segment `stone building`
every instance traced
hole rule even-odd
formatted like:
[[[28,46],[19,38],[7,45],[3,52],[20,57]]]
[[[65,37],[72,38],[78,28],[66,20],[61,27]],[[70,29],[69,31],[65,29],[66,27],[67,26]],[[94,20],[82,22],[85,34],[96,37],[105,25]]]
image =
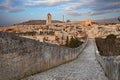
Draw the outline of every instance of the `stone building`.
[[[92,25],[92,21],[90,19],[86,19],[88,20],[85,20],[85,26],[91,26]]]
[[[46,25],[50,25],[52,20],[52,15],[49,13],[48,12],[46,19]]]

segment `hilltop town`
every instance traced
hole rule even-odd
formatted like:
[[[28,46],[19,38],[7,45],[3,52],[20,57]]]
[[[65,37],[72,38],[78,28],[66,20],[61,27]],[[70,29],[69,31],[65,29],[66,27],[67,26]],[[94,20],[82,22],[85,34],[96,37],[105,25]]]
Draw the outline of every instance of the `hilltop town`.
[[[77,38],[81,40],[82,41],[84,41],[84,39],[87,35],[92,38],[99,37],[105,38],[106,36],[110,34],[114,34],[118,36],[119,38],[120,36],[120,24],[110,24],[104,25],[106,24],[100,24],[92,22],[92,20],[88,19],[84,21],[67,21],[69,22],[62,21],[58,21],[52,20],[52,16],[49,12],[46,18],[46,23],[45,21],[41,21],[44,23],[39,23],[39,21],[29,21],[28,23],[24,23],[18,24],[12,26],[6,27],[2,27],[0,28],[0,32],[6,32],[13,33],[19,36],[28,38],[36,40],[41,42],[45,42],[59,45],[63,45],[66,44],[66,40],[68,39],[70,40],[72,38]],[[37,23],[34,23],[35,22]],[[31,23],[33,24],[30,24]]]
[[[14,26],[2,27],[0,29],[0,64],[3,66],[0,66],[0,80],[42,80],[40,79],[47,80],[59,80],[63,79],[80,80],[78,79],[87,80],[109,80],[113,78],[115,78],[115,80],[119,80],[119,76],[120,56],[120,24],[116,23],[107,23],[103,24],[96,22],[92,22],[92,20],[88,19],[84,21],[60,21],[52,20],[52,16],[49,12],[46,18],[46,21],[42,21],[44,22],[44,24],[40,22],[41,20],[35,21],[34,20],[18,24],[12,25]],[[39,24],[37,24],[33,22],[37,22]],[[66,64],[62,66],[61,64]],[[47,72],[42,72],[45,71]]]

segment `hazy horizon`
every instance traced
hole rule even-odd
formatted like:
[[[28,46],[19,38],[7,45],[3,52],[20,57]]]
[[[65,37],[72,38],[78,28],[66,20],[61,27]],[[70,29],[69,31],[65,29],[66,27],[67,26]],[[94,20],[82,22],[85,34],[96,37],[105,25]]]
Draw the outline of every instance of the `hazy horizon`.
[[[91,0],[87,1],[83,0],[0,0],[0,25],[10,25],[14,24],[19,23],[30,20],[46,20],[46,16],[49,11],[52,15],[52,19],[55,20],[60,20],[62,21],[64,14],[65,20],[65,21],[69,19],[69,20],[74,21],[81,21],[86,19],[89,18],[93,20],[99,20],[108,21],[110,19],[114,19],[110,21],[117,21],[117,19],[120,15],[120,0]]]

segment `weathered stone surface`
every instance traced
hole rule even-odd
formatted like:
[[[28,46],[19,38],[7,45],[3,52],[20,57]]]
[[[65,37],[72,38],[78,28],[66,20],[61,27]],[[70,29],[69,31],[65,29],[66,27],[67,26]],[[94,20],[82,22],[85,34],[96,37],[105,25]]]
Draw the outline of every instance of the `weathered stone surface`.
[[[114,56],[102,56],[98,53],[98,49],[97,48],[95,43],[96,57],[98,61],[102,67],[105,73],[109,80],[120,80],[120,64],[119,57],[120,59],[119,55],[118,57]]]
[[[115,60],[120,62],[120,56],[117,56]]]
[[[88,42],[87,46],[82,53],[82,54],[79,55],[78,59],[77,59],[73,61],[57,67],[41,73],[34,75],[25,79],[22,80],[108,80],[105,75],[102,69],[96,59],[95,54],[94,44],[93,39],[90,39]]]
[[[74,48],[69,48],[61,46],[54,45],[45,43],[42,43],[38,41],[33,41],[35,40],[19,37],[15,36],[11,34],[7,33],[0,32],[0,80],[17,80],[30,75],[46,70],[59,65],[67,62],[77,58],[77,57],[81,52],[86,45],[87,43],[87,41],[82,45],[80,47]]]
[[[50,25],[52,20],[52,15],[49,13],[48,12],[46,19],[46,25]]]

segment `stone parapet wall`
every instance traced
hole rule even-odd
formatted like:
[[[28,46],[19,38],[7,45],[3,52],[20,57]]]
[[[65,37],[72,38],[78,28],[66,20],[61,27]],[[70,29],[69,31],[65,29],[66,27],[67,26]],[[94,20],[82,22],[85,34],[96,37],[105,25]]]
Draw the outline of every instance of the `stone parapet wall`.
[[[76,48],[69,48],[61,46],[54,45],[52,44],[44,43],[37,41],[35,41],[31,39],[24,38],[15,36],[11,34],[0,32],[0,80],[18,80],[31,75],[34,74],[41,72],[59,65],[68,62],[77,58],[77,57],[85,47],[87,43],[88,40],[85,42],[80,46]]]
[[[100,64],[104,71],[106,76],[107,76],[109,80],[120,80],[120,60],[117,60],[117,56],[102,56],[100,55],[96,45],[95,43],[95,53],[97,60]]]

